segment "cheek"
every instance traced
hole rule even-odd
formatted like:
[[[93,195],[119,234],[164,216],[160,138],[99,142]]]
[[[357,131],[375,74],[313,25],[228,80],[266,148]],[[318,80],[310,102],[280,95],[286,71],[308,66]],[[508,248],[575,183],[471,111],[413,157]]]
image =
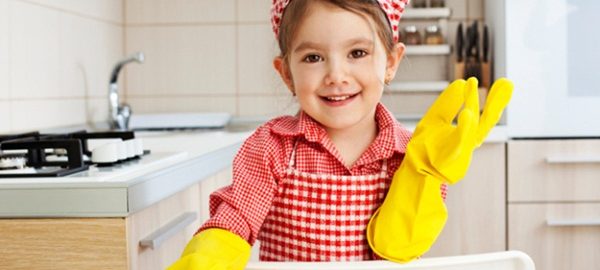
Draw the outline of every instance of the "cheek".
[[[317,68],[300,68],[294,69],[291,73],[294,79],[294,86],[297,91],[306,91],[310,89],[315,88],[320,84],[322,76],[320,72]]]

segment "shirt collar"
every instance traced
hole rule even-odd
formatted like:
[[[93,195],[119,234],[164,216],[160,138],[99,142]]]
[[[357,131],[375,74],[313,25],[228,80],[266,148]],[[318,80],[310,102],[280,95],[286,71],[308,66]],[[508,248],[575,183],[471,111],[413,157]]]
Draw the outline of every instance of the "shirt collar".
[[[377,156],[383,158],[388,158],[395,153],[405,153],[406,149],[406,145],[410,139],[412,134],[398,122],[383,104],[378,103],[376,107],[375,117],[378,127],[378,135],[367,151],[375,151]],[[294,119],[293,124],[279,125],[272,126],[271,130],[276,133],[283,136],[304,137],[307,141],[319,143],[323,144],[327,134],[323,126],[303,111],[301,111]]]

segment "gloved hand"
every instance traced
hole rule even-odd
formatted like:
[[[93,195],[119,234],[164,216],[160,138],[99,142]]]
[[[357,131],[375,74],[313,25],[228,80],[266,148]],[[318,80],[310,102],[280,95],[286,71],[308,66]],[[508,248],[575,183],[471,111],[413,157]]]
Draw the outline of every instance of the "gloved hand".
[[[454,184],[464,177],[468,169],[474,149],[479,147],[489,132],[499,120],[503,110],[508,103],[512,94],[513,86],[509,80],[503,78],[496,81],[490,91],[481,117],[479,116],[478,83],[474,77],[466,80],[456,80],[441,94],[418,124],[412,138],[408,144],[406,154],[399,168],[394,174],[390,188],[382,205],[371,218],[367,228],[367,239],[373,251],[382,258],[397,262],[407,262],[424,254],[433,244],[444,227],[447,217],[447,211],[440,193],[441,184],[446,183]],[[451,123],[459,111],[457,127]]]
[[[207,270],[243,270],[248,262],[250,256],[251,246],[242,238],[235,234],[223,229],[214,228],[202,231],[192,238],[186,247],[180,259],[168,268],[168,270],[186,270],[190,269]]]

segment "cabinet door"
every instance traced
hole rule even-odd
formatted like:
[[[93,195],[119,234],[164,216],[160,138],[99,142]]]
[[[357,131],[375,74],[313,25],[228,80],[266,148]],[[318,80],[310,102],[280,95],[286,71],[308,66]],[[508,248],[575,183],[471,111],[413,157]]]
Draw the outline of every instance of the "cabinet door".
[[[510,141],[508,145],[508,202],[551,202],[600,201],[600,183],[599,179],[600,171],[600,139],[582,139],[580,140],[528,140]]]
[[[174,195],[150,207],[132,215],[126,219],[127,225],[127,234],[129,261],[129,269],[141,270],[164,269],[177,260],[186,245],[200,225],[199,219],[200,199],[199,184],[195,184],[189,188]]]
[[[446,256],[506,250],[505,237],[505,143],[486,143],[475,151],[470,168],[465,178],[460,182],[448,188],[446,203],[449,214],[447,223],[442,233],[432,248],[424,257]]]
[[[536,265],[536,269],[545,270],[564,270],[568,269],[587,270],[597,269],[600,264],[600,203],[565,203],[563,204],[510,204],[508,228],[509,233],[508,244],[509,249],[521,250],[531,256]]]
[[[39,270],[83,269],[96,270],[127,270],[127,244],[125,240],[125,220],[121,218],[33,218],[31,219],[0,219],[0,269],[22,270]]]

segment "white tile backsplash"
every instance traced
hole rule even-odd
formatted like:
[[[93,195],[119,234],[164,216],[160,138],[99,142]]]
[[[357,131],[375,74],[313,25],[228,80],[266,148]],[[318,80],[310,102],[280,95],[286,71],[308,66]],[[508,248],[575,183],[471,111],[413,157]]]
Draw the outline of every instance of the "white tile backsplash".
[[[239,62],[238,66],[239,89],[240,94],[285,94],[287,91],[284,84],[273,67],[273,58],[280,53],[272,31],[271,30],[270,24],[260,24],[258,25],[240,25],[238,33],[238,48]]]
[[[131,65],[127,67],[127,95],[131,97],[153,95],[174,95],[205,94],[234,95],[236,91],[236,79],[235,26],[227,25],[207,25],[195,26],[172,26],[126,27],[126,51],[144,51],[146,60],[144,64],[135,66]]]
[[[106,97],[108,92],[108,87],[110,75],[112,67],[123,55],[122,43],[123,41],[123,28],[109,23],[76,16],[65,15],[60,17],[60,33],[59,37],[60,43],[60,93],[65,96],[76,97],[81,97],[85,96],[94,97]]]
[[[251,22],[261,22],[270,23],[270,13],[271,5],[272,1],[254,0],[237,0],[237,8],[238,20],[240,23]]]
[[[126,25],[135,24],[186,23],[205,23],[226,22],[233,23],[235,20],[235,0],[221,0],[217,1],[199,0],[194,1],[186,0],[125,0]]]
[[[89,0],[85,1],[67,0],[0,0],[0,132],[14,132],[76,124],[107,119],[107,98],[109,74],[113,64],[123,56],[124,41],[123,34],[123,0]]]
[[[85,103],[84,99],[71,99],[65,98],[63,99],[45,99],[23,100],[16,100],[12,101],[12,109],[11,116],[12,130],[17,132],[62,126],[81,124],[85,122]]]
[[[11,5],[10,23],[11,27],[10,42],[10,67],[11,85],[9,86],[11,98],[33,98],[61,96],[63,94],[59,87],[59,12],[28,3],[13,1]]]
[[[89,98],[84,100],[85,120],[86,123],[94,123],[107,121],[108,117],[108,101],[106,97],[102,98]]]
[[[236,110],[235,97],[233,96],[228,97],[218,96],[165,96],[163,97],[147,97],[129,98],[127,102],[131,105],[132,110],[134,114],[173,112],[225,112],[235,114]]]
[[[0,101],[8,100],[9,96],[9,78],[10,80],[9,71],[9,38],[8,40],[9,32],[9,9],[8,0],[0,0]]]
[[[74,13],[81,16],[89,17],[111,22],[115,24],[123,24],[123,3],[125,0],[51,0],[13,0],[16,1],[34,3],[44,7],[48,7],[67,12]]]
[[[299,108],[297,100],[290,94],[288,95],[282,95],[270,96],[266,95],[240,96],[238,100],[239,102],[239,115],[244,116],[253,116],[270,118],[282,115],[295,115]]]

